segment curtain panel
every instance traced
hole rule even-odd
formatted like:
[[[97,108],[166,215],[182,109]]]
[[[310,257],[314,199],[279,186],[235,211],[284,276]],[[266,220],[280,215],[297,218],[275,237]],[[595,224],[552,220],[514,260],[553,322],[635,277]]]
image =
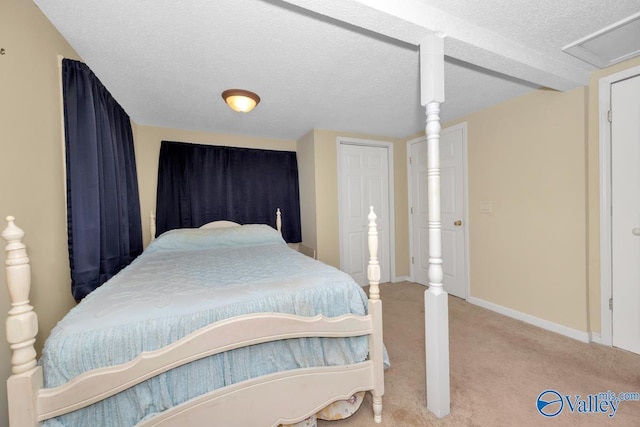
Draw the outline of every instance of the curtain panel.
[[[142,234],[135,157],[132,131],[129,117],[89,68],[81,62],[63,59],[62,66],[67,195],[67,225],[72,294],[76,300],[82,299],[127,265],[142,252]]]
[[[241,224],[256,223],[276,225],[276,209],[281,208],[283,223],[283,237],[288,242],[301,242],[299,192],[297,158],[295,152],[228,147],[167,141],[162,141],[159,159],[156,215],[157,235],[174,228],[194,228],[215,220],[231,220]]]

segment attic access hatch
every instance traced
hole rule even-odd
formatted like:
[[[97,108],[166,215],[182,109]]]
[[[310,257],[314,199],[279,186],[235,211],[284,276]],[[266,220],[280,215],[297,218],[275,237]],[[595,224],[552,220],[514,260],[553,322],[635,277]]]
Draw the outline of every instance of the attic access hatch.
[[[640,13],[637,13],[562,48],[563,51],[597,67],[604,68],[634,57],[640,55]]]

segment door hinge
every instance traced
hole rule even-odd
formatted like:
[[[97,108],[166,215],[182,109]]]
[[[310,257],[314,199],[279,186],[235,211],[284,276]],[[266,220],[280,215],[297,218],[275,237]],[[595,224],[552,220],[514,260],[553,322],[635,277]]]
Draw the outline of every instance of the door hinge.
[[[613,310],[613,300],[611,297],[609,300],[609,309],[612,310]]]
[[[413,214],[413,207],[410,208],[410,213]]]
[[[411,157],[410,155],[409,160],[410,166],[412,163],[412,155]]]
[[[414,264],[414,257],[411,257],[411,263]]]
[[[607,117],[607,119],[611,124],[612,120],[612,110],[608,110]]]

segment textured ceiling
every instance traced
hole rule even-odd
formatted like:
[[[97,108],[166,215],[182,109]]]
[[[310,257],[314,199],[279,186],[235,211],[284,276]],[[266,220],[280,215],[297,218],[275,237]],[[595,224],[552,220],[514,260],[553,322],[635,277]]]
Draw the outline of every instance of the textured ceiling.
[[[581,85],[593,67],[560,51],[563,46],[640,10],[639,1],[549,0],[397,0],[389,3],[378,0],[290,1],[266,0],[122,0],[115,2],[92,0],[35,0],[37,4],[130,115],[137,124],[184,129],[296,139],[314,127],[395,137],[407,137],[424,129],[424,108],[420,106],[418,48],[412,39],[423,30],[443,31],[446,35],[445,102],[440,109],[443,122],[525,93],[541,85],[564,89]],[[231,88],[254,90],[263,99],[254,111],[246,115],[231,111],[220,98],[221,91]],[[398,7],[397,11],[381,11],[378,5]],[[339,22],[352,14],[354,25]],[[416,11],[410,18],[402,15]]]

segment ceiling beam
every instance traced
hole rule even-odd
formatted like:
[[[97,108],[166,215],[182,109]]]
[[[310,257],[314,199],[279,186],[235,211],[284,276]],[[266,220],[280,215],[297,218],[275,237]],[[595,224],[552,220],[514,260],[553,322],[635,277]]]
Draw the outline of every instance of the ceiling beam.
[[[432,34],[424,39],[420,45],[420,77],[421,99],[421,105],[426,106],[432,102],[443,103],[445,100],[444,45],[443,38],[436,34]]]
[[[419,46],[428,34],[437,33],[445,35],[445,55],[502,74],[552,89],[563,91],[588,84],[589,70],[551,58],[501,35],[468,22],[430,6],[419,0],[281,0],[288,3],[318,14],[343,22],[398,40]]]

